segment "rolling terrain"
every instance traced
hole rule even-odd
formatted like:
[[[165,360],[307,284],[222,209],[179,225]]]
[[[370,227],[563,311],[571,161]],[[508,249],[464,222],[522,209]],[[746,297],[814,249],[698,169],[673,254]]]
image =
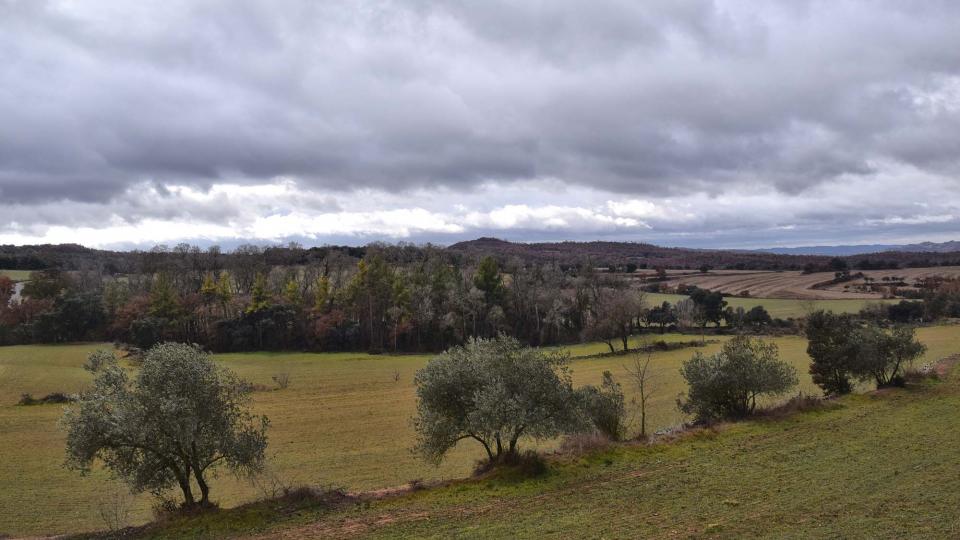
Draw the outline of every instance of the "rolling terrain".
[[[866,292],[853,290],[856,285],[862,285],[865,281],[859,278],[827,286],[817,286],[833,279],[833,274],[820,272],[807,274],[797,271],[759,272],[733,272],[720,270],[704,273],[668,274],[667,283],[672,286],[679,284],[691,285],[732,295],[741,295],[748,292],[750,297],[765,298],[813,300],[866,299],[879,299],[885,296],[879,292]],[[928,268],[913,268],[890,270],[863,270],[864,277],[871,278],[878,285],[883,285],[883,278],[902,277],[909,285],[920,279],[937,276],[946,277],[960,277],[960,265]]]
[[[960,455],[955,435],[960,428],[960,371],[941,363],[941,380],[919,382],[906,388],[846,396],[817,409],[777,419],[759,419],[690,433],[675,440],[652,445],[625,444],[579,456],[554,456],[547,474],[527,479],[507,472],[381,499],[368,497],[323,503],[304,501],[258,503],[237,510],[173,521],[138,532],[140,536],[155,538],[249,538],[253,539],[370,538],[776,538],[788,539],[869,538],[955,538],[960,536],[960,480],[956,468]]]
[[[461,445],[439,469],[426,464],[409,452],[414,436],[409,422],[415,408],[413,374],[428,361],[429,356],[346,353],[251,353],[218,355],[217,360],[264,389],[254,393],[254,410],[271,418],[268,453],[273,473],[289,485],[312,484],[363,490],[402,485],[413,479],[436,480],[466,477],[481,454],[477,446]],[[125,493],[124,487],[98,468],[87,478],[61,468],[64,457],[64,433],[57,428],[62,405],[16,406],[21,394],[30,393],[37,397],[56,391],[77,392],[90,382],[89,376],[81,367],[88,353],[107,344],[72,345],[1,347],[0,357],[0,455],[0,532],[14,535],[63,533],[103,528],[98,509],[105,499]],[[681,363],[693,354],[693,348],[653,353],[655,393],[648,412],[650,429],[674,426],[685,419],[675,408],[676,395],[685,389],[678,370]],[[924,361],[931,361],[960,350],[960,333],[955,325],[922,328],[917,335],[929,348]],[[214,481],[213,498],[228,508],[263,496],[262,488],[224,474]],[[599,382],[603,370],[609,370],[624,382],[624,357],[586,358],[572,361],[575,385]],[[803,393],[817,393],[806,373],[805,339],[795,337],[775,338],[783,358],[798,368]],[[150,520],[150,497],[132,499],[131,525]],[[578,356],[595,355],[607,349],[602,343],[570,346],[571,354]],[[290,388],[273,390],[272,375],[283,372],[291,374]],[[692,336],[668,335],[667,340],[689,340]],[[701,349],[707,353],[717,351],[718,342]],[[634,396],[632,387],[624,384],[628,401]],[[556,444],[547,442],[541,448],[549,451]]]

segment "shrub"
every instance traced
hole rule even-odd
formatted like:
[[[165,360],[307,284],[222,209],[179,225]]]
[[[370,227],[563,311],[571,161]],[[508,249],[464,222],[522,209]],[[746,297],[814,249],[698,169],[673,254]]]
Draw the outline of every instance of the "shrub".
[[[75,398],[62,392],[53,392],[41,398],[35,398],[29,393],[22,394],[20,400],[18,401],[18,405],[25,406],[48,404],[61,404],[75,401]]]
[[[626,431],[625,420],[625,405],[624,396],[620,384],[615,381],[610,371],[603,371],[601,387],[587,385],[578,390],[582,410],[594,428],[611,440],[618,441],[622,439]]]
[[[505,454],[500,462],[483,461],[478,463],[474,471],[474,475],[482,475],[492,470],[495,466],[506,466],[519,477],[524,478],[538,477],[546,473],[548,469],[545,459],[538,452],[531,450],[527,450],[522,452],[516,452]]]
[[[863,380],[873,379],[878,388],[889,386],[902,386],[905,382],[902,370],[924,352],[926,348],[914,339],[914,330],[904,327],[898,327],[891,331],[884,330],[874,321],[858,327],[850,318],[820,311],[814,313],[808,318],[806,332],[809,341],[807,351],[813,360],[810,369],[814,382],[820,386],[828,396],[849,393],[852,389],[851,377]]]
[[[290,379],[290,374],[287,372],[283,372],[272,376],[272,379],[279,389],[285,389],[289,387]]]
[[[101,499],[98,505],[98,512],[108,531],[113,532],[119,531],[127,525],[133,502],[132,498],[128,492],[118,491],[107,497]]]
[[[779,359],[778,350],[775,344],[752,339],[745,336],[736,336],[725,344],[720,352],[708,357],[699,352],[682,366],[681,373],[689,386],[687,395],[679,400],[678,404],[682,412],[694,415],[698,421],[710,421],[722,418],[744,417],[755,412],[757,397],[783,394],[798,383],[794,368]]]
[[[809,395],[800,394],[791,398],[784,402],[773,407],[765,408],[759,413],[766,417],[773,418],[782,418],[798,412],[803,412],[817,410],[821,409],[825,407],[825,401],[821,398]]]
[[[610,438],[603,434],[597,431],[588,433],[576,433],[565,436],[560,443],[559,451],[564,454],[578,455],[592,452],[604,449],[609,447],[611,443]]]

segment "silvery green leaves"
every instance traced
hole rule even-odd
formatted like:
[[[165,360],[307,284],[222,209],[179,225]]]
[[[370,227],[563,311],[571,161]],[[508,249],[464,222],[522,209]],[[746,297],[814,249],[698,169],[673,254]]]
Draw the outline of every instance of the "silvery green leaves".
[[[209,487],[205,473],[223,462],[237,473],[254,473],[263,467],[268,418],[254,416],[248,411],[249,399],[247,386],[230,371],[213,363],[208,355],[195,346],[165,342],[147,351],[141,367],[132,378],[113,358],[112,352],[98,351],[89,357],[86,368],[96,375],[92,388],[82,393],[79,402],[66,410],[63,423],[68,430],[66,467],[86,472],[99,459],[113,474],[127,482],[133,490],[158,493],[177,486],[183,493],[185,506],[209,504]],[[198,502],[192,494],[191,480],[199,487],[201,496]]]
[[[507,455],[516,453],[519,440],[524,437],[540,440],[583,429],[585,421],[573,389],[566,354],[523,347],[517,340],[502,335],[492,339],[473,339],[463,346],[450,349],[432,360],[416,376],[418,411],[414,424],[418,437],[415,450],[430,462],[439,463],[447,452],[461,440],[472,439],[483,445],[490,462],[498,462]]]

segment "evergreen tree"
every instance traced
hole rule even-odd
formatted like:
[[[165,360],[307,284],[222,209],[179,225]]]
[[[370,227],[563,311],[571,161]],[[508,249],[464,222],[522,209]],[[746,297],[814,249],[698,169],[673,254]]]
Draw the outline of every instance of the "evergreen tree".
[[[265,276],[261,273],[257,273],[255,277],[253,286],[251,290],[251,302],[245,311],[249,314],[265,309],[270,306],[270,298]]]

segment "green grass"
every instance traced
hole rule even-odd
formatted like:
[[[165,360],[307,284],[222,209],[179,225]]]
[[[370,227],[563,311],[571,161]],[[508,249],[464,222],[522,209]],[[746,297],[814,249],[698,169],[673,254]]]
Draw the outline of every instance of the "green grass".
[[[524,480],[509,474],[478,480],[468,480],[372,503],[347,504],[338,508],[300,507],[296,512],[280,513],[275,505],[260,504],[238,511],[174,522],[149,532],[152,538],[216,538],[262,532],[269,538],[679,538],[960,538],[960,445],[956,444],[960,423],[960,374],[956,369],[947,380],[873,394],[848,396],[822,410],[795,414],[785,419],[744,422],[694,434],[673,443],[650,446],[622,446],[581,457],[556,457],[545,477]]]
[[[0,269],[0,276],[7,276],[12,280],[16,282],[21,281],[25,281],[29,280],[30,275],[31,271],[27,270],[6,270]]]
[[[842,313],[857,313],[866,306],[872,303],[885,302],[883,303],[898,302],[898,300],[841,299],[833,300],[809,300],[758,298],[724,297],[729,306],[734,308],[741,307],[748,310],[757,305],[761,305],[775,318],[798,318],[807,315],[810,311],[822,309]],[[678,301],[689,297],[685,295],[658,293],[644,293],[645,302],[649,306],[658,305],[665,301],[674,304]]]
[[[255,409],[271,418],[269,450],[273,470],[288,483],[337,485],[352,489],[369,489],[403,484],[412,479],[447,479],[467,476],[481,453],[475,446],[463,444],[438,468],[424,464],[408,451],[414,439],[410,421],[415,409],[413,374],[428,360],[428,356],[374,356],[353,353],[297,354],[250,353],[217,356],[218,360],[252,382],[272,386],[271,375],[287,371],[292,378],[289,389],[255,393]],[[103,528],[97,505],[109,495],[124,488],[99,469],[87,477],[62,469],[64,436],[56,427],[63,407],[55,405],[20,407],[14,405],[24,391],[38,397],[54,391],[76,392],[89,383],[89,375],[80,368],[86,356],[97,344],[50,346],[0,347],[0,477],[0,533],[17,534],[57,533]],[[681,362],[691,356],[693,348],[653,354],[656,391],[649,410],[649,426],[654,429],[678,424],[683,418],[675,407],[675,396],[684,389],[678,370]],[[610,370],[624,382],[629,398],[632,392],[622,375],[626,357],[576,359],[572,365],[576,384],[599,383],[602,371]],[[214,481],[213,497],[227,508],[257,498],[261,492],[247,483],[225,474]],[[921,328],[918,335],[929,347],[928,358],[935,359],[960,350],[960,327]],[[799,368],[804,393],[816,391],[806,374],[805,340],[797,337],[776,338],[783,358]],[[150,519],[149,497],[137,497],[130,523],[141,523]],[[571,353],[578,356],[606,351],[604,344],[570,346]],[[666,340],[688,340],[696,337],[666,334]],[[702,350],[709,353],[720,347],[713,343]],[[541,447],[548,450],[554,446],[548,443]]]

